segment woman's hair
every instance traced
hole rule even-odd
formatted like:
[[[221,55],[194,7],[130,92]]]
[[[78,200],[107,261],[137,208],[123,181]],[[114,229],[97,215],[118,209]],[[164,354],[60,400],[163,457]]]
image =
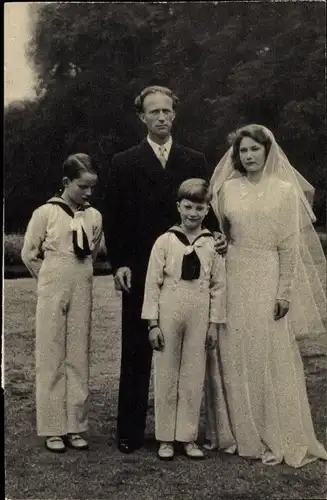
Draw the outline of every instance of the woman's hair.
[[[192,178],[183,182],[180,186],[177,193],[177,201],[181,201],[182,199],[186,199],[194,202],[203,203],[211,203],[212,195],[209,183],[206,180],[198,178]]]
[[[68,156],[68,158],[64,161],[62,170],[63,176],[68,178],[69,180],[73,180],[77,178],[84,172],[87,172],[98,175],[98,171],[97,167],[89,155],[82,153],[75,153],[77,154],[72,154]]]
[[[166,95],[172,99],[173,105],[173,109],[175,110],[178,104],[179,100],[178,98],[169,88],[160,86],[149,86],[144,89],[135,99],[134,103],[137,113],[141,113],[144,111],[143,106],[144,101],[147,96],[151,94],[158,93],[160,93]]]
[[[234,168],[244,174],[247,173],[241,162],[240,157],[239,150],[241,141],[244,137],[248,137],[252,139],[265,147],[265,153],[267,158],[271,145],[271,140],[269,136],[263,127],[259,125],[248,125],[238,129],[234,132],[228,136],[229,143],[232,144],[232,160]]]

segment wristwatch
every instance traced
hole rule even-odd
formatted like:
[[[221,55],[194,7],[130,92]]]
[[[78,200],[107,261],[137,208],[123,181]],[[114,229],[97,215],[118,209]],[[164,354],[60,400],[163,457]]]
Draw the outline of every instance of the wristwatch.
[[[159,327],[159,324],[154,324],[149,326],[148,325],[148,329],[149,333],[152,329]]]

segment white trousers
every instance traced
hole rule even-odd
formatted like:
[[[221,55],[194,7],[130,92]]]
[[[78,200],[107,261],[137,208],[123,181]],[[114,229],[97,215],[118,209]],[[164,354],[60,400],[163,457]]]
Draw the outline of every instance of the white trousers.
[[[156,439],[160,441],[175,441],[188,442],[197,439],[206,359],[205,342],[209,319],[209,292],[208,283],[197,280],[192,282],[182,281],[175,283],[169,283],[165,282],[161,291],[160,300],[159,324],[164,336],[165,342],[164,351],[154,353],[155,420],[155,431]]]
[[[92,262],[89,258],[83,262],[79,261],[72,255],[52,255],[45,258],[40,271],[37,288],[36,333],[36,390],[37,432],[39,436],[62,435],[83,432],[88,428],[87,410],[89,371],[89,350],[91,319],[93,268]]]

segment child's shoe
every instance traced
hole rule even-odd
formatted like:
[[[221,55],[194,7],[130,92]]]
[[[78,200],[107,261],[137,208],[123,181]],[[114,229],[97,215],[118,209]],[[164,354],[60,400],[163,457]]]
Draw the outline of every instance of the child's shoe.
[[[64,440],[59,436],[48,436],[45,441],[45,445],[46,449],[52,452],[57,453],[62,453],[66,451]]]
[[[188,442],[190,443],[185,443],[183,444],[185,453],[188,458],[195,459],[201,459],[205,458],[204,454],[202,451],[195,442]]]
[[[64,441],[67,446],[74,449],[80,450],[84,450],[88,449],[88,444],[86,440],[81,436],[78,434],[74,434],[72,433],[65,436],[64,437]]]
[[[174,448],[173,443],[169,442],[161,442],[158,451],[158,455],[159,459],[168,461],[169,460],[173,460],[174,456]]]

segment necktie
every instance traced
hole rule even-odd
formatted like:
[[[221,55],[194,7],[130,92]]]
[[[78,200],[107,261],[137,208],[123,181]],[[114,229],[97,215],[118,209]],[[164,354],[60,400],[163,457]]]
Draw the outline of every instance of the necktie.
[[[161,163],[163,168],[165,168],[167,161],[165,154],[166,150],[164,146],[159,146],[159,157],[158,157]]]

